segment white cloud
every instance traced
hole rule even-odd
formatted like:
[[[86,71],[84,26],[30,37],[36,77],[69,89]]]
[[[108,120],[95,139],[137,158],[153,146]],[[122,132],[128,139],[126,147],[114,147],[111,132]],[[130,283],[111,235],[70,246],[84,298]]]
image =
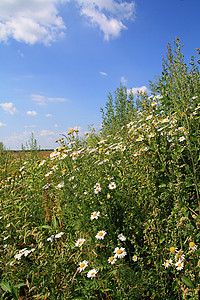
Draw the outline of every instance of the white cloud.
[[[103,72],[99,72],[101,75],[105,76],[109,75],[107,73]]]
[[[121,83],[125,84],[125,86],[128,80],[123,76],[121,78]]]
[[[35,111],[27,111],[26,114],[30,116],[36,116],[37,114],[37,112]]]
[[[58,124],[54,124],[54,127],[57,128],[60,126]]]
[[[33,94],[31,96],[32,100],[36,102],[39,105],[45,105],[49,102],[65,102],[70,101],[66,98],[60,97],[46,97],[41,95]]]
[[[87,18],[90,25],[100,28],[104,35],[104,39],[108,40],[111,38],[118,37],[123,29],[127,29],[127,28],[123,21],[129,20],[134,21],[135,17],[135,0],[129,1],[121,0],[120,2],[116,0],[0,0],[0,42],[4,42],[6,43],[11,39],[28,44],[42,43],[47,46],[65,35],[66,25],[60,14],[61,5],[71,1],[77,5],[80,11],[80,14]]]
[[[51,131],[47,130],[41,130],[40,132],[40,136],[48,136],[55,135],[55,133]]]
[[[11,114],[12,115],[16,114],[17,112],[18,114],[18,110],[15,108],[13,103],[9,102],[10,103],[0,103],[0,105],[3,109],[4,111]]]
[[[66,27],[62,18],[59,14],[57,7],[58,4],[63,3],[69,0],[14,0],[16,1],[0,0],[0,41],[7,42],[9,38],[13,38],[19,42],[24,42],[28,44],[41,43],[48,45],[52,42],[56,40],[58,36],[63,36]]]
[[[0,123],[0,127],[3,127],[7,125],[1,122]]]
[[[141,93],[148,92],[148,90],[146,86],[141,86],[143,87],[139,87],[128,89],[127,88],[127,93],[130,93],[132,90],[133,95],[138,95],[138,93],[143,92]]]
[[[48,117],[52,117],[52,114],[48,113],[44,116]]]
[[[24,125],[24,128],[35,128],[37,126],[35,125]]]
[[[108,40],[111,38],[118,37],[120,34],[122,29],[128,29],[122,22],[125,20],[135,20],[135,2],[133,1],[130,2],[122,1],[119,3],[114,0],[76,0],[80,6],[81,10],[81,14],[85,16],[89,19],[92,24],[100,28],[100,29],[104,34],[104,40]]]

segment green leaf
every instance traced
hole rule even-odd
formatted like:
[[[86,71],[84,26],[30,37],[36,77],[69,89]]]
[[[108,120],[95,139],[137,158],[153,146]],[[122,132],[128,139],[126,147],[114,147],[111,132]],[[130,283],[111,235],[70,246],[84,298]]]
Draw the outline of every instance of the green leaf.
[[[54,229],[57,229],[57,221],[55,215],[53,215],[53,225]]]
[[[5,291],[7,291],[11,292],[11,290],[10,286],[8,282],[5,282],[1,281],[0,284],[1,288]]]
[[[47,225],[43,225],[42,227],[41,225],[41,228],[50,229],[52,229],[51,226]]]
[[[165,237],[161,237],[163,238],[160,238],[160,245],[164,240],[165,242]]]
[[[168,186],[164,183],[158,186],[161,188],[162,187],[166,187]]]
[[[194,286],[190,278],[185,276],[182,276],[181,278],[183,283],[189,287],[192,288],[194,288]]]

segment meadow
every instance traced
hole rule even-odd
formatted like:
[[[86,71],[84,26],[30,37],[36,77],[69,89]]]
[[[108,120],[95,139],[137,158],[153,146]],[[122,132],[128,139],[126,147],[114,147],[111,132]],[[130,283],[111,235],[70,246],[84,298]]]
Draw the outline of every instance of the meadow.
[[[141,92],[136,98],[122,85],[115,91],[114,96],[109,93],[106,105],[102,112],[102,128],[97,133],[93,127],[82,138],[75,129],[70,130],[67,135],[57,140],[58,147],[46,157],[40,157],[36,146],[32,147],[28,155],[14,156],[10,151],[2,150],[0,161],[0,292],[1,299],[111,299],[115,300],[136,299],[199,299],[200,293],[200,201],[199,197],[200,155],[199,151],[200,139],[200,77],[198,65],[200,60],[192,56],[188,66],[184,61],[178,37],[173,48],[168,44],[166,57],[163,61],[163,71],[161,76],[157,76],[154,83],[150,82],[151,96]]]

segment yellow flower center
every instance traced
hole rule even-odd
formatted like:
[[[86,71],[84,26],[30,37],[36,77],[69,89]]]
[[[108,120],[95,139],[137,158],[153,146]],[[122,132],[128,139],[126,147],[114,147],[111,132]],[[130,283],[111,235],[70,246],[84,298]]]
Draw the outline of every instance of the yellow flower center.
[[[181,267],[183,265],[180,263],[178,263],[178,267]]]
[[[99,236],[103,236],[103,232],[101,232],[100,231]]]
[[[119,254],[123,253],[122,252],[121,248],[120,250],[119,248],[116,253]]]
[[[110,257],[110,258],[111,263],[114,259],[114,257]]]
[[[85,265],[85,263],[81,263],[80,268],[83,268]]]
[[[96,217],[97,215],[97,213],[93,214],[93,217]]]
[[[91,276],[94,276],[95,274],[95,272],[93,272],[92,271]]]
[[[82,241],[79,241],[80,246],[82,243]]]
[[[170,250],[170,252],[175,252],[175,247],[171,247]]]
[[[189,248],[190,246],[191,248],[195,246],[195,243],[194,242],[190,242],[189,244]]]
[[[168,260],[165,262],[168,264],[171,262]]]

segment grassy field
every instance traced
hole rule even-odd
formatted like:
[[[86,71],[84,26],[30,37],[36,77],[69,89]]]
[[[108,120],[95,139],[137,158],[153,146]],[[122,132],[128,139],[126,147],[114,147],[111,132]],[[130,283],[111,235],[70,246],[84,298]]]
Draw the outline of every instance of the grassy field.
[[[198,69],[195,65],[189,69],[183,62],[178,41],[174,52],[168,47],[169,62],[163,71],[163,75],[151,86],[152,95],[140,94],[136,99],[122,86],[116,90],[114,98],[110,95],[103,114],[103,124],[101,132],[97,132],[93,129],[80,139],[76,130],[70,130],[66,138],[57,140],[58,146],[52,153],[40,152],[35,149],[21,155],[7,151],[2,152],[0,164],[0,292],[2,299],[128,299],[191,299],[198,300],[200,295],[200,201],[199,197],[200,183],[199,151],[200,139],[200,78]]]

